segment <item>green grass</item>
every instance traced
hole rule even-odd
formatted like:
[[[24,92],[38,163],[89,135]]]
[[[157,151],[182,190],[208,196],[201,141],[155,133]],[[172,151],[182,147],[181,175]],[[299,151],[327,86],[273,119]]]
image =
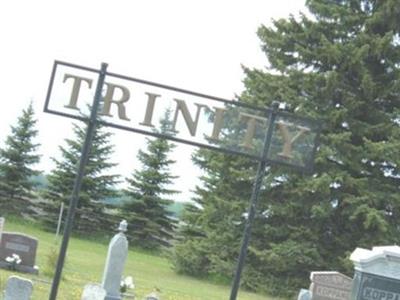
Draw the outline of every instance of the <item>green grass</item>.
[[[135,289],[128,292],[135,294],[137,300],[141,300],[144,296],[157,289],[163,300],[214,300],[229,299],[230,287],[226,285],[218,285],[205,280],[201,280],[177,274],[173,270],[170,262],[164,257],[158,255],[146,253],[130,249],[125,267],[124,276],[130,276],[134,277]],[[90,239],[72,237],[70,240],[63,275],[63,279],[60,285],[57,300],[79,300],[85,283],[101,283],[102,275],[108,246],[106,242],[101,242]],[[19,232],[30,235],[38,239],[39,243],[36,263],[40,269],[40,276],[17,273],[19,276],[31,278],[34,282],[34,292],[32,300],[43,300],[48,299],[52,278],[44,274],[48,265],[47,260],[55,246],[55,238],[53,234],[44,231],[34,224],[6,218],[5,231]],[[263,300],[272,298],[242,291],[238,295],[239,300]],[[14,273],[4,270],[0,270],[0,289],[3,290],[6,279]]]

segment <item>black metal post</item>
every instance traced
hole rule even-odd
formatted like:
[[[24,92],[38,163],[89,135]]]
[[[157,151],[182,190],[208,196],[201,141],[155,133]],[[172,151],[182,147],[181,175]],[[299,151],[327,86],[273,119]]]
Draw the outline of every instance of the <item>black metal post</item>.
[[[68,211],[67,218],[64,230],[63,238],[58,259],[55,273],[52,284],[49,300],[56,300],[57,294],[66,253],[70,236],[71,233],[80,191],[85,168],[91,145],[96,124],[97,113],[102,95],[101,95],[105,79],[107,67],[107,63],[102,63],[94,98],[91,110],[90,118],[87,126],[85,140],[83,146],[75,180]]]
[[[278,109],[279,103],[275,102],[272,104],[272,108],[269,112],[268,121],[268,127],[263,146],[262,158],[259,163],[251,197],[250,204],[248,211],[248,216],[245,228],[240,252],[237,265],[235,276],[233,282],[231,291],[230,300],[236,300],[240,284],[240,279],[246,256],[251,233],[251,229],[255,214],[262,182],[265,175],[267,164],[267,159],[272,137],[276,115]]]

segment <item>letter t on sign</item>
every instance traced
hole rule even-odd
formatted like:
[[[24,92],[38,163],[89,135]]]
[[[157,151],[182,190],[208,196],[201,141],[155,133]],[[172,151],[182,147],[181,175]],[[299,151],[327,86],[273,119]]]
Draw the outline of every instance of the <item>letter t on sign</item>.
[[[65,105],[66,108],[77,109],[78,111],[77,103],[81,86],[81,84],[83,81],[87,83],[90,89],[92,84],[92,80],[88,78],[81,77],[69,74],[65,74],[64,76],[63,83],[65,83],[67,79],[73,79],[73,84],[72,91],[70,99],[69,104]]]
[[[245,113],[240,112],[239,116],[241,120],[243,119],[247,119],[247,126],[244,138],[243,144],[241,144],[242,147],[249,148],[249,149],[253,148],[253,139],[255,135],[257,121],[261,123],[265,123],[267,119],[265,118]]]

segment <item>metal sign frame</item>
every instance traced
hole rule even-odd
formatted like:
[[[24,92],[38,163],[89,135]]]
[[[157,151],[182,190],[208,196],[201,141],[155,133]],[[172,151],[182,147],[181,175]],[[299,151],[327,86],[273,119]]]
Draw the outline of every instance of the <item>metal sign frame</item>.
[[[235,276],[232,285],[230,300],[236,300],[237,294],[239,289],[241,273],[243,268],[251,233],[251,229],[256,210],[263,178],[264,178],[267,166],[272,165],[284,165],[304,172],[311,172],[313,168],[313,158],[317,149],[321,127],[319,122],[312,121],[307,118],[298,117],[278,110],[278,103],[274,103],[272,108],[262,108],[235,101],[228,100],[170,86],[108,72],[106,63],[102,63],[100,70],[60,61],[55,61],[53,67],[45,103],[44,108],[44,112],[56,115],[70,118],[82,121],[87,123],[87,129],[71,197],[59,255],[50,293],[49,300],[55,300],[57,296],[62,271],[64,264],[66,253],[74,219],[84,172],[95,128],[97,123],[109,127],[167,139],[172,141],[224,152],[225,153],[241,155],[257,160],[259,162],[248,211],[248,216],[245,228]],[[102,92],[105,81],[106,75],[118,78],[199,97],[218,101],[222,103],[255,110],[266,116],[268,121],[267,132],[264,138],[262,152],[259,156],[228,149],[221,148],[211,145],[186,140],[169,135],[160,134],[153,131],[148,131],[112,123],[102,120],[98,120],[97,115],[102,97]],[[93,72],[98,74],[98,80],[89,118],[54,110],[49,107],[52,92],[57,69],[59,65],[78,69]],[[293,118],[314,124],[315,139],[311,153],[311,157],[304,167],[287,163],[283,161],[276,161],[268,158],[275,125],[275,120],[281,117]]]
[[[96,123],[112,128],[133,132],[158,138],[164,138],[176,142],[190,145],[231,154],[244,156],[258,161],[265,160],[271,165],[284,165],[299,171],[307,172],[311,172],[313,168],[313,158],[315,154],[319,140],[320,125],[319,121],[312,120],[309,118],[297,116],[287,112],[276,110],[275,115],[281,118],[294,118],[298,121],[312,123],[316,134],[315,144],[310,154],[310,160],[303,166],[296,165],[283,161],[264,157],[261,153],[258,156],[226,148],[222,148],[208,144],[186,140],[175,136],[162,134],[149,130],[143,130],[139,128],[134,128],[130,126],[125,126],[102,120],[96,120]],[[263,116],[270,116],[271,108],[264,108],[237,101],[225,99],[188,90],[127,76],[106,71],[104,76],[110,76],[117,78],[164,89],[215,101],[225,104],[235,106],[239,108],[247,108],[258,112]],[[58,66],[64,66],[100,74],[101,70],[96,69],[83,66],[61,61],[55,61],[53,66],[44,107],[44,112],[56,115],[70,118],[86,122],[88,118],[82,116],[78,116],[73,114],[54,110],[49,107],[51,96],[53,89],[56,74]]]

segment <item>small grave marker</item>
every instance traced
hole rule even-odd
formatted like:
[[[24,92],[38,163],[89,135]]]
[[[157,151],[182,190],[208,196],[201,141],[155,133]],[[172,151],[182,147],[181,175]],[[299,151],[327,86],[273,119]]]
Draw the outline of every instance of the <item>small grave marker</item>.
[[[87,284],[84,288],[84,290],[82,294],[81,300],[104,300],[104,299],[106,295],[106,291],[100,285],[96,284]]]
[[[352,284],[352,279],[338,272],[330,271],[326,272],[312,272],[310,278],[312,283],[311,284],[310,289],[312,293],[312,300],[346,300],[350,299],[350,296]]]
[[[305,289],[301,289],[298,295],[298,296],[297,300],[311,300],[312,298],[312,294],[310,290]]]
[[[5,296],[4,300],[30,300],[33,289],[33,286],[32,281],[16,276],[12,276],[7,280],[5,292]]]

